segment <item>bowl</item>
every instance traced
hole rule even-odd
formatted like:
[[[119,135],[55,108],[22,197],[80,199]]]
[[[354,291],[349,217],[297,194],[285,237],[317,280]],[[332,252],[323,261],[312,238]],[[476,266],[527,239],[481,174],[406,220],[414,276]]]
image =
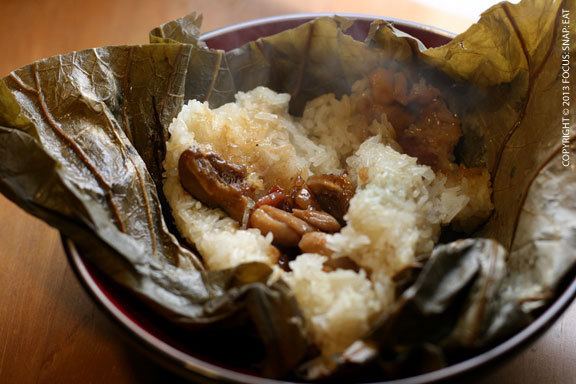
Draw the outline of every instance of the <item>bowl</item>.
[[[208,342],[204,342],[196,337],[192,340],[177,334],[167,322],[148,309],[133,296],[98,270],[90,261],[79,252],[71,240],[62,237],[63,244],[70,264],[82,285],[99,307],[157,362],[191,380],[208,383],[228,382],[250,384],[289,384],[290,382],[263,378],[252,375],[249,371],[238,366],[233,367],[219,359],[217,351],[211,350]],[[530,325],[512,337],[500,344],[471,358],[439,370],[417,376],[385,382],[391,384],[423,384],[451,380],[464,375],[476,374],[499,363],[516,353],[548,329],[570,304],[576,295],[576,278],[572,275],[572,280],[564,282],[557,297],[547,309]],[[201,39],[211,48],[229,50],[260,37],[271,35],[299,25],[320,16],[333,16],[330,14],[297,14],[262,19],[236,24],[204,34]],[[357,20],[346,33],[361,41],[367,34],[370,22],[377,18],[391,22],[395,27],[420,39],[426,46],[433,47],[445,44],[453,38],[453,34],[440,29],[407,21],[389,18],[350,14],[341,14]]]

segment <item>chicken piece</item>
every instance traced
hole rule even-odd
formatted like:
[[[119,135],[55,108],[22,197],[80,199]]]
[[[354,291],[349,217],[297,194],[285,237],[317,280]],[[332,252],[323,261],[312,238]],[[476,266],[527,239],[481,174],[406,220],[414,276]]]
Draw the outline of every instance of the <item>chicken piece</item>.
[[[253,200],[247,196],[250,190],[245,180],[247,173],[243,166],[227,162],[213,152],[204,152],[194,147],[183,152],[179,158],[178,169],[180,181],[184,189],[199,201],[210,207],[217,207],[222,209],[232,218],[241,223],[247,218],[247,213],[254,204]]]
[[[331,175],[317,175],[310,177],[307,181],[307,187],[313,194],[321,209],[328,213],[341,223],[344,223],[344,216],[348,210],[350,199],[354,196],[355,190],[354,186],[347,176]]]
[[[449,111],[445,103],[441,99],[436,99],[426,106],[419,116],[416,122],[403,131],[398,132],[398,142],[406,154],[418,158],[420,163],[430,166],[436,170],[446,170],[450,169],[454,160],[453,152],[462,134],[459,121],[457,117]]]

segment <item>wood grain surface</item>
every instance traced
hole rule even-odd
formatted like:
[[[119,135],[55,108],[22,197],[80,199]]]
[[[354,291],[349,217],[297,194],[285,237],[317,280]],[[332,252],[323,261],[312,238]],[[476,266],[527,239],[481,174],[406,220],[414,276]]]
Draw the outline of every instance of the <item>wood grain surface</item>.
[[[179,378],[164,370],[142,355],[122,338],[119,331],[92,303],[75,278],[67,264],[58,233],[42,222],[28,215],[0,195],[0,383],[131,383],[180,382]],[[0,77],[12,70],[42,57],[95,46],[146,43],[148,30],[161,23],[195,10],[205,14],[205,31],[236,22],[265,16],[302,12],[351,12],[390,16],[422,22],[460,33],[474,21],[442,11],[427,8],[407,0],[379,1],[307,0],[251,1],[231,0],[170,0],[82,1],[60,0],[0,0]],[[470,383],[566,384],[576,382],[576,307],[572,306],[550,331],[526,351],[482,378],[466,381]]]

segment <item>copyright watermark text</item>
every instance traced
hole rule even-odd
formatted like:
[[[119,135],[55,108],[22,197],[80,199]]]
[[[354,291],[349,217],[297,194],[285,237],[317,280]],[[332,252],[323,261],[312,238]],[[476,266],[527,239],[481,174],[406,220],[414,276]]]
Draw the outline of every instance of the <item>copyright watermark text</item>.
[[[570,51],[571,46],[570,35],[570,11],[566,9],[562,9],[562,14],[560,26],[561,30],[560,38],[561,54],[561,66],[560,70],[561,88],[561,141],[562,145],[561,154],[561,162],[564,167],[570,167],[572,162],[570,146],[571,128],[572,118],[570,114],[571,110],[571,79],[570,66],[571,62]]]

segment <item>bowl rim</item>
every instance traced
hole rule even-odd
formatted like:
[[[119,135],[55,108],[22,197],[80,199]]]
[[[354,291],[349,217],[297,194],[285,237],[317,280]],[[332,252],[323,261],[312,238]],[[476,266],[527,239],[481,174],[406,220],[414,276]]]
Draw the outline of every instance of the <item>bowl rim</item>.
[[[207,362],[192,356],[174,347],[152,334],[135,322],[110,300],[89,271],[85,261],[72,240],[61,234],[61,239],[68,261],[81,285],[92,299],[113,322],[120,326],[130,338],[152,356],[161,359],[160,363],[186,377],[221,382],[248,384],[305,384],[301,383],[264,378],[243,373]],[[562,293],[557,294],[556,299],[533,321],[528,326],[494,347],[463,361],[435,371],[405,378],[386,381],[373,382],[368,384],[420,384],[435,383],[476,371],[499,358],[509,358],[544,332],[561,316],[576,297],[576,276],[567,285]],[[370,21],[377,19],[388,21],[394,24],[421,30],[452,39],[456,34],[433,26],[396,18],[357,13],[336,12],[332,13],[297,13],[260,18],[238,23],[213,30],[199,36],[202,41],[245,28],[282,21],[314,18],[328,16],[340,16]]]
[[[331,17],[338,16],[366,21],[383,20],[395,24],[429,32],[451,39],[455,37],[455,33],[436,27],[426,24],[422,24],[412,21],[392,17],[369,15],[371,14],[340,12],[319,12],[317,13],[294,13],[283,15],[279,15],[255,19],[246,21],[215,29],[201,34],[199,40],[204,41],[228,33],[251,27],[278,22],[303,19],[312,19],[322,17]]]

